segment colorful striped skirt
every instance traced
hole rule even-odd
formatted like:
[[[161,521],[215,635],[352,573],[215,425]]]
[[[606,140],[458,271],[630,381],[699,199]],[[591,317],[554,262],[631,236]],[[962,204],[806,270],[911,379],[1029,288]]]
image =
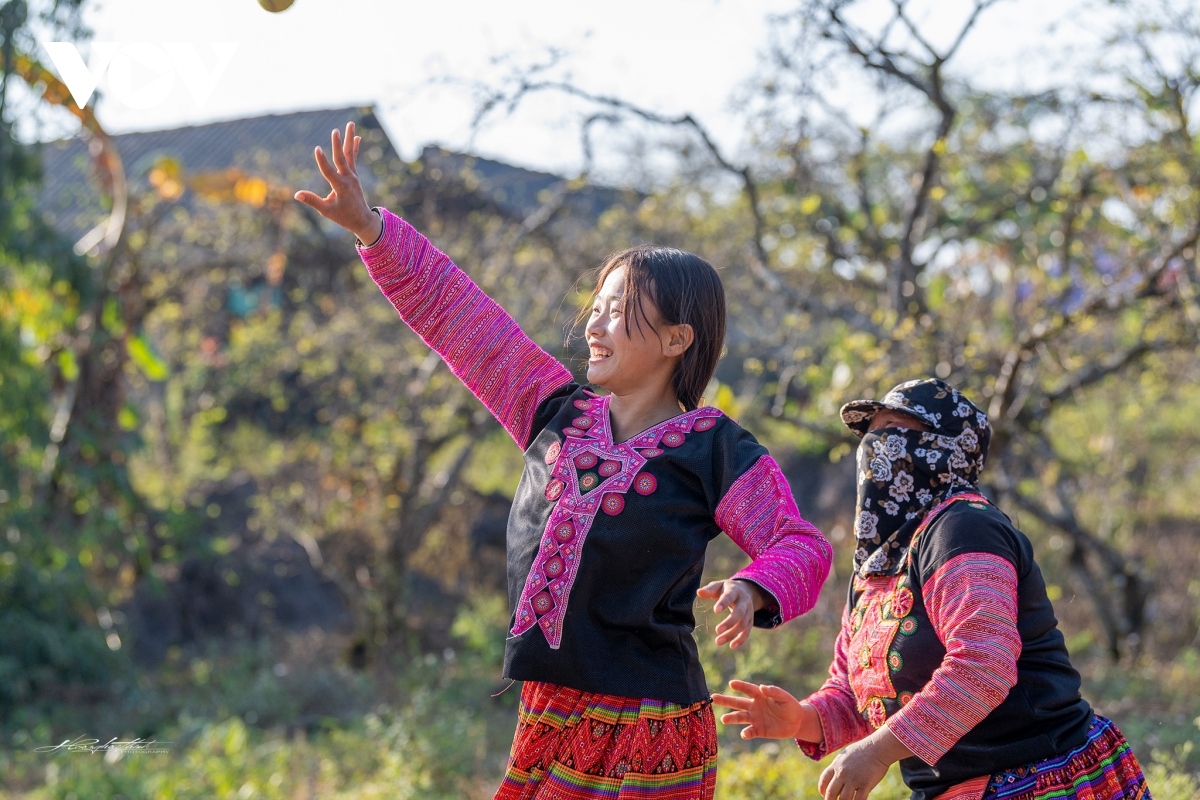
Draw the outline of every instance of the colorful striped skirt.
[[[526,682],[522,689],[518,723],[506,775],[493,800],[643,800],[711,800],[715,793],[717,749],[715,718],[710,700],[686,706],[652,700],[590,693],[540,682]]]
[[[1096,715],[1085,743],[1067,753],[1028,765],[996,773],[990,777],[982,794],[983,800],[1044,800],[1072,798],[1083,800],[1151,800],[1142,770],[1129,744],[1113,723],[1100,715]]]

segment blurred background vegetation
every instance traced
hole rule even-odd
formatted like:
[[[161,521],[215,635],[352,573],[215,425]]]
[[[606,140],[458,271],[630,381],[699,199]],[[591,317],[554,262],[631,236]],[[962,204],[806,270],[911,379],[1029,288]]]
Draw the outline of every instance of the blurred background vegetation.
[[[361,165],[372,201],[405,214],[508,308],[532,336],[575,368],[583,361],[566,335],[589,268],[629,242],[652,241],[698,251],[722,269],[731,305],[729,347],[707,397],[757,434],[784,466],[805,514],[830,536],[838,557],[817,609],[735,654],[712,647],[709,609],[698,608],[698,637],[712,687],[735,675],[806,692],[822,683],[842,606],[851,549],[852,439],[835,418],[839,404],[930,373],[957,384],[988,409],[997,428],[985,488],[1033,539],[1087,696],[1129,735],[1160,800],[1200,798],[1200,518],[1199,261],[1200,223],[1200,14],[1188,2],[1099,2],[1120,21],[1082,67],[1035,94],[999,93],[953,67],[966,33],[985,34],[990,2],[975,2],[950,40],[930,39],[903,0],[863,19],[846,0],[804,0],[776,19],[759,75],[738,103],[750,134],[745,148],[726,153],[697,121],[591,94],[568,80],[556,54],[477,86],[480,125],[493,124],[533,95],[552,94],[577,113],[588,167],[570,180],[434,148],[402,161],[369,109],[336,109],[110,137],[39,62],[38,38],[87,42],[79,0],[0,5],[4,80],[0,101],[0,796],[28,798],[488,798],[499,781],[515,721],[516,689],[499,678],[505,624],[503,527],[522,461],[498,426],[403,325],[358,264],[350,239],[289,199],[295,187],[319,187],[310,149],[351,118],[365,137]],[[724,734],[720,798],[814,797],[818,771],[787,742],[748,746]],[[80,139],[32,145],[13,138],[14,121],[53,107],[80,119]],[[36,753],[34,749],[81,737],[169,741],[167,754]],[[621,143],[626,179],[597,182],[589,159],[600,141]],[[879,99],[870,125],[845,114],[839,93],[869,91]],[[728,541],[714,543],[708,572],[728,575],[744,558]],[[894,772],[875,796],[907,796]]]

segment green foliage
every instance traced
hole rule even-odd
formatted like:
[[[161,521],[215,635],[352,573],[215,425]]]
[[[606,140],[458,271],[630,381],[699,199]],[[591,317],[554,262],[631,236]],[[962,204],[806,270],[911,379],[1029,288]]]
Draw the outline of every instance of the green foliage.
[[[1153,753],[1152,762],[1146,770],[1147,783],[1152,789],[1153,796],[1165,800],[1197,800],[1200,796],[1200,778],[1187,769],[1188,758],[1194,749],[1194,741],[1188,741],[1176,747],[1172,753],[1166,753],[1157,750]]]
[[[291,798],[302,792],[321,797],[366,797],[459,798],[490,797],[502,767],[515,716],[515,692],[492,698],[495,668],[472,654],[438,657],[430,655],[390,665],[366,694],[377,699],[364,704],[363,677],[314,663],[289,672],[271,664],[271,649],[257,645],[209,658],[172,662],[155,678],[138,682],[141,700],[120,712],[33,722],[10,733],[12,746],[0,748],[0,794],[20,788],[26,798],[168,798],[231,797]],[[155,740],[170,752],[114,755],[63,752],[37,753],[33,749],[80,736],[90,737]],[[311,714],[321,695],[325,696],[325,714]]]
[[[821,762],[814,762],[803,756],[792,742],[777,743],[769,742],[754,749],[722,756],[719,771],[717,796],[731,800],[782,800],[794,798],[821,798],[817,786],[821,772],[832,760],[832,755]],[[903,800],[911,794],[901,780],[898,767],[894,766],[870,796],[876,800]]]
[[[121,247],[105,258],[78,259],[39,227],[19,189],[34,175],[28,153],[6,149],[0,251],[0,728],[0,791],[23,797],[491,797],[511,739],[517,690],[498,680],[509,611],[501,593],[472,585],[485,559],[471,540],[474,508],[516,489],[522,455],[444,366],[402,324],[341,239],[296,208],[150,190],[135,190]],[[557,210],[519,220],[481,195],[470,165],[456,176],[377,155],[363,166],[382,180],[371,200],[403,212],[509,310],[541,345],[573,364],[562,322],[587,294],[580,270],[629,242],[652,240],[700,252],[723,269],[733,333],[708,399],[750,428],[778,454],[844,464],[855,443],[835,417],[846,398],[877,395],[901,378],[934,373],[958,383],[995,411],[994,488],[1034,540],[1088,697],[1118,721],[1145,760],[1155,796],[1194,800],[1200,756],[1191,746],[1200,675],[1195,495],[1200,491],[1194,424],[1200,413],[1196,241],[1188,242],[1200,212],[1196,135],[1185,117],[1190,80],[1172,82],[1128,52],[1159,28],[1132,26],[1109,46],[1120,98],[997,97],[962,77],[944,85],[956,112],[945,135],[871,128],[850,134],[797,101],[795,62],[769,63],[750,154],[754,206],[685,146],[679,171],[590,221]],[[301,541],[348,600],[358,628],[298,669],[280,641],[194,643],[172,649],[157,669],[131,669],[118,608],[137,590],[164,586],[185,562],[277,537]],[[844,596],[839,573],[812,613],[733,652],[713,645],[714,616],[699,607],[697,636],[703,665],[714,688],[735,676],[808,692],[823,682]],[[821,769],[785,743],[747,747],[724,733],[719,797],[811,797]],[[1155,576],[1144,631],[1101,624],[1123,615],[1086,597],[1100,551],[1137,568],[1094,581],[1119,600],[1130,576]],[[80,732],[171,740],[170,755],[42,755],[31,748]],[[812,1],[772,23],[783,48],[806,54],[823,3]],[[234,521],[212,498],[235,483],[252,487],[250,518]],[[440,613],[419,619],[410,579],[416,572],[445,594]],[[732,542],[716,541],[706,575],[723,578],[746,562]],[[833,497],[821,511],[828,531],[847,529],[850,499]],[[1082,568],[1062,515],[1093,536]],[[257,184],[291,180],[259,151]],[[195,177],[182,160],[161,161],[177,190]],[[364,129],[364,153],[387,153],[381,131]],[[894,770],[874,797],[906,795]],[[927,190],[923,213],[914,216],[914,184]],[[1113,643],[1127,655],[1118,665],[1105,660]]]
[[[46,565],[39,569],[31,565],[28,548],[6,551],[0,558],[0,712],[10,713],[15,704],[52,700],[63,688],[100,684],[120,670],[121,662],[110,650],[101,631],[81,620],[81,612],[88,608],[89,594],[78,564]]]
[[[469,651],[478,655],[483,664],[497,667],[502,663],[509,619],[507,597],[477,593],[461,606],[450,630],[451,634],[462,639]]]

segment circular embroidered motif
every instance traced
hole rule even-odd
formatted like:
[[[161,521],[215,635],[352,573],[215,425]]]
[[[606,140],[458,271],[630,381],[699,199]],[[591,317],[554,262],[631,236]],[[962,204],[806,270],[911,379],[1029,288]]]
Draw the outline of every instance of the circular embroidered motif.
[[[902,706],[907,705],[913,698],[913,693],[909,692],[902,692],[899,697],[899,701]]]
[[[906,635],[910,635],[915,632],[918,626],[917,620],[913,617],[907,617],[900,622],[899,629],[902,634]]]
[[[592,406],[592,402],[587,400],[574,400],[574,406],[578,409],[585,411],[591,410]]]
[[[545,574],[551,579],[556,578],[562,574],[565,568],[565,564],[561,558],[556,556],[547,560],[544,567]]]
[[[557,500],[562,495],[565,485],[561,480],[556,479],[552,479],[547,485],[545,492],[546,498],[552,502]]]
[[[575,427],[585,430],[589,429],[596,422],[590,417],[585,415],[574,419],[572,424]]]
[[[579,438],[584,436],[584,431],[576,427],[567,426],[563,430],[564,435],[574,438]]]
[[[867,714],[867,718],[872,727],[877,729],[885,723],[886,719],[886,710],[880,697],[873,697],[869,702],[866,710]]]
[[[604,498],[601,504],[601,508],[608,514],[614,516],[620,514],[624,506],[624,501],[621,495],[613,493],[608,493]]]
[[[643,472],[636,477],[634,483],[634,489],[639,495],[647,496],[653,493],[657,487],[657,482],[653,475]]]
[[[865,646],[859,651],[859,663],[861,667],[866,668],[870,666],[871,662],[871,656],[869,647]]]
[[[588,472],[580,476],[579,483],[581,489],[586,492],[596,487],[600,481],[599,477],[594,473]]]
[[[677,447],[683,444],[685,438],[684,435],[676,431],[669,431],[662,436],[661,443],[672,448]]]
[[[898,618],[906,617],[910,614],[913,608],[914,598],[912,592],[907,588],[902,588],[895,592],[892,599],[891,608],[893,615]]]
[[[552,598],[548,592],[542,592],[533,598],[532,603],[535,611],[539,616],[547,613],[554,608],[554,604]]]
[[[617,474],[621,471],[621,465],[618,461],[608,460],[600,464],[598,471],[601,477],[610,477]]]
[[[546,464],[552,464],[556,461],[561,451],[561,445],[558,441],[554,441],[548,448],[544,458]]]
[[[642,456],[648,459],[662,455],[664,451],[658,448],[645,448],[640,451]]]
[[[903,659],[898,651],[893,651],[889,654],[888,661],[888,665],[893,672],[898,672],[902,667],[903,663]]]
[[[716,418],[706,417],[707,418],[702,418],[696,421],[693,427],[694,430],[703,432],[708,430],[715,426],[716,422]]]
[[[574,527],[571,521],[567,520],[558,524],[554,529],[554,535],[559,541],[564,543],[570,541],[573,537],[575,533]]]
[[[576,456],[574,462],[577,467],[581,469],[589,469],[595,466],[598,461],[598,457],[594,454],[590,452],[583,452]]]

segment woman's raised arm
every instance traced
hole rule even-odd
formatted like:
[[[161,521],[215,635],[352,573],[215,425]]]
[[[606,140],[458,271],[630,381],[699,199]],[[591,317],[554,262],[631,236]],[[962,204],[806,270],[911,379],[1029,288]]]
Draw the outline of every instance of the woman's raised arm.
[[[316,151],[317,165],[332,187],[324,199],[311,192],[298,192],[295,198],[359,237],[358,249],[372,278],[403,319],[420,337],[446,361],[455,375],[483,402],[523,450],[527,446],[536,409],[543,401],[572,381],[571,372],[524,334],[515,321],[445,255],[405,221],[383,208],[377,213],[369,207],[354,167],[359,140],[350,122],[344,142],[337,130],[332,135],[334,162],[331,166],[320,147]]]

